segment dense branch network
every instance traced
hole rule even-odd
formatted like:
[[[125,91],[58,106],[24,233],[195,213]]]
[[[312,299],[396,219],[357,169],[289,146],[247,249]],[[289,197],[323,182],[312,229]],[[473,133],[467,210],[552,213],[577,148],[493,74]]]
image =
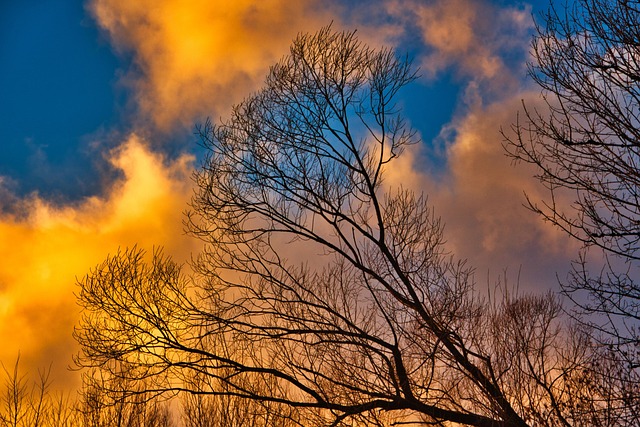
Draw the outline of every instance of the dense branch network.
[[[187,221],[189,231],[207,242],[207,249],[194,261],[195,274],[188,279],[172,261],[158,253],[148,262],[137,248],[110,257],[82,280],[80,298],[86,315],[75,335],[84,348],[77,362],[82,366],[99,367],[118,379],[145,379],[146,393],[184,393],[241,397],[261,404],[278,417],[311,425],[350,425],[360,422],[381,425],[394,420],[435,425],[450,423],[477,426],[569,425],[580,415],[568,389],[571,375],[580,369],[584,345],[576,345],[571,355],[559,352],[558,303],[553,296],[506,297],[502,303],[483,301],[473,290],[472,269],[444,252],[442,226],[423,196],[384,184],[384,173],[407,144],[416,142],[393,100],[398,91],[416,77],[409,61],[399,60],[391,50],[374,50],[360,43],[354,33],[334,32],[329,26],[315,34],[298,36],[289,55],[270,69],[264,88],[235,107],[230,119],[213,126],[209,121],[198,132],[210,155],[194,177],[198,188]]]

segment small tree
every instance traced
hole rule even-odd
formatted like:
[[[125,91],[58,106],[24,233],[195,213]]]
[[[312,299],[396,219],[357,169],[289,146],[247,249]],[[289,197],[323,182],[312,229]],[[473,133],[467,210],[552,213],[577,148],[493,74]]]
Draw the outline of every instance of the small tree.
[[[184,427],[241,427],[245,426],[266,427],[298,427],[307,425],[296,418],[297,412],[291,408],[287,408],[276,402],[263,402],[256,400],[248,400],[232,393],[226,394],[211,395],[210,390],[225,391],[220,389],[219,384],[210,384],[211,377],[204,375],[197,375],[189,383],[189,388],[193,393],[185,394],[180,398],[182,418]]]
[[[157,394],[147,392],[147,382],[138,378],[134,381],[128,381],[124,375],[110,376],[106,369],[94,369],[84,373],[83,378],[83,387],[80,394],[80,398],[76,403],[76,416],[78,420],[77,424],[86,427],[172,427],[173,425],[169,404],[157,398]],[[112,371],[122,372],[114,367]]]
[[[349,425],[360,422],[378,425],[394,422],[437,424],[454,423],[476,426],[570,425],[564,378],[578,367],[580,357],[565,358],[557,351],[559,306],[551,296],[507,300],[492,307],[474,293],[471,268],[444,252],[442,226],[423,197],[401,188],[389,189],[383,185],[384,173],[407,144],[415,142],[392,99],[415,76],[409,63],[396,58],[391,50],[373,50],[361,44],[352,33],[336,33],[327,27],[314,35],[300,35],[293,43],[290,55],[272,67],[263,89],[234,108],[231,119],[216,126],[207,123],[199,132],[209,156],[195,178],[198,188],[187,223],[190,231],[209,244],[194,264],[197,275],[187,280],[175,263],[158,253],[148,262],[137,248],[110,257],[82,280],[79,298],[86,314],[75,335],[84,349],[77,362],[82,366],[99,367],[120,378],[146,381],[145,393],[183,392],[248,399],[268,408],[275,426],[284,419],[311,425]]]
[[[20,372],[19,365],[20,358],[19,355],[13,368],[10,372],[0,363],[4,372],[3,381],[0,381],[2,393],[0,399],[0,427],[72,427],[78,425],[74,406],[69,397],[63,394],[50,392],[50,369],[38,370],[38,377],[35,381],[30,380],[28,375]]]

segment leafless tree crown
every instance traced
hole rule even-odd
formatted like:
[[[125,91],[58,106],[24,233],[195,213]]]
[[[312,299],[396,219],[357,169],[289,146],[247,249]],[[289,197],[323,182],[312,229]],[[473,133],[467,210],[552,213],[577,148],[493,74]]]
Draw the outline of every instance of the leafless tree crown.
[[[235,107],[229,120],[200,127],[200,136],[210,155],[195,176],[198,189],[187,218],[188,230],[208,243],[205,251],[194,261],[194,277],[185,277],[178,266],[159,252],[147,260],[140,249],[123,251],[107,259],[82,280],[79,298],[86,314],[75,334],[83,348],[78,365],[102,369],[118,381],[145,380],[145,394],[183,392],[195,399],[201,396],[249,399],[265,425],[335,425],[413,423],[428,425],[462,424],[476,426],[577,425],[582,416],[567,387],[582,391],[587,386],[571,379],[583,366],[587,345],[579,337],[567,352],[558,320],[560,305],[552,295],[505,297],[502,302],[486,302],[473,291],[472,269],[443,251],[443,227],[422,195],[384,183],[385,172],[407,144],[415,143],[414,135],[400,116],[393,97],[416,76],[410,63],[386,49],[374,50],[360,43],[353,32],[334,32],[329,26],[312,35],[301,35],[294,41],[289,55],[272,67],[263,88]]]

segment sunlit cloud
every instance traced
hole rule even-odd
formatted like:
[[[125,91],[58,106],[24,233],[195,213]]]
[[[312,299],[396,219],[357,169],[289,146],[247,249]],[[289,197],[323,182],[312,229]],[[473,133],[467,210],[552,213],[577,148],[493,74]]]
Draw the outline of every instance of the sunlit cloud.
[[[265,0],[260,2],[244,0],[240,1],[206,0],[186,2],[178,0],[93,0],[88,7],[99,26],[103,28],[116,49],[133,57],[134,66],[125,79],[125,84],[131,86],[141,118],[149,120],[154,127],[166,130],[176,125],[193,126],[194,120],[213,115],[217,118],[229,111],[231,105],[238,102],[251,91],[259,88],[270,66],[288,52],[291,40],[301,31],[315,31],[333,20],[327,9],[321,9],[316,1]]]
[[[428,195],[430,204],[445,223],[446,246],[453,256],[467,260],[476,270],[476,277],[480,285],[492,285],[504,279],[505,271],[513,286],[519,275],[521,289],[532,292],[557,288],[557,276],[563,277],[578,249],[576,242],[526,208],[525,192],[533,200],[539,200],[543,194],[543,189],[533,177],[535,171],[527,165],[519,164],[516,168],[502,147],[503,139],[499,129],[508,129],[521,105],[521,96],[532,100],[535,93],[522,92],[511,98],[485,106],[478,105],[453,120],[443,131],[446,142],[446,171],[433,175],[422,167],[424,145],[413,145],[385,171],[385,183],[390,188],[401,186]]]
[[[529,284],[549,289],[556,286],[555,273],[568,267],[569,260],[576,250],[574,243],[561,231],[542,221],[540,217],[525,208],[525,193],[534,200],[540,199],[542,189],[538,182],[533,179],[534,171],[525,165],[514,166],[502,147],[503,137],[499,132],[500,128],[507,129],[515,119],[515,112],[521,107],[520,96],[533,100],[533,93],[522,93],[518,96],[501,102],[474,109],[456,123],[456,135],[448,150],[449,172],[447,190],[439,195],[439,206],[451,225],[452,235],[459,253],[474,258],[479,266],[493,268],[494,274],[500,272],[495,269],[508,268],[512,271],[522,268],[532,280],[544,280],[548,282]]]
[[[75,299],[75,279],[87,273],[89,268],[120,248],[137,245],[150,251],[155,246],[164,246],[165,252],[184,262],[195,248],[195,241],[183,235],[181,212],[185,209],[191,186],[189,177],[193,159],[186,155],[171,162],[150,151],[147,144],[133,134],[117,149],[110,153],[110,162],[123,174],[104,196],[89,198],[74,205],[58,206],[36,196],[17,201],[22,205],[18,210],[26,214],[0,215],[0,329],[3,344],[0,348],[0,362],[11,365],[20,351],[22,365],[30,371],[47,366],[53,361],[58,384],[75,379],[63,372],[72,363],[71,356],[76,346],[71,334],[79,312]]]

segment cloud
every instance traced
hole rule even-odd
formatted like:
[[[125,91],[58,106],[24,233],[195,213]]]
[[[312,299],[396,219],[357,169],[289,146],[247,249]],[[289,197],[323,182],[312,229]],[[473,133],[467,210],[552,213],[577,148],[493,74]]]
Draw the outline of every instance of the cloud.
[[[390,188],[401,186],[429,195],[429,203],[444,222],[447,249],[457,258],[467,259],[475,270],[480,290],[503,279],[505,271],[512,285],[519,279],[519,289],[534,292],[557,288],[557,273],[562,279],[578,249],[578,245],[563,232],[547,223],[534,213],[525,208],[525,193],[534,200],[542,199],[544,189],[533,177],[534,171],[529,165],[521,164],[515,166],[505,153],[500,128],[508,129],[521,105],[521,98],[528,99],[531,106],[544,107],[535,103],[537,92],[528,92],[524,90],[511,97],[486,105],[478,104],[453,119],[441,133],[445,141],[446,169],[437,175],[425,169],[423,153],[425,148],[422,144],[411,146],[385,171],[385,183]],[[556,200],[561,204],[569,201]]]
[[[89,268],[103,260],[107,254],[116,252],[119,247],[138,245],[150,251],[155,246],[165,246],[165,252],[184,262],[196,247],[196,241],[185,236],[182,230],[182,214],[191,189],[190,177],[193,157],[183,156],[169,162],[160,155],[149,150],[147,142],[132,134],[121,146],[110,153],[110,160],[113,166],[122,172],[122,177],[115,181],[105,196],[88,198],[74,205],[57,206],[37,196],[13,200],[24,214],[0,214],[0,291],[0,335],[3,343],[0,347],[0,361],[10,367],[20,351],[22,367],[31,371],[48,366],[54,359],[55,386],[64,385],[78,378],[65,372],[76,344],[71,335],[79,313],[74,296],[76,278],[86,274]]]
[[[195,120],[208,115],[225,115],[231,105],[260,87],[270,65],[286,53],[292,39],[299,31],[313,31],[335,19],[336,28],[349,27],[343,21],[357,22],[361,39],[374,46],[394,40],[399,43],[417,33],[423,46],[417,54],[422,74],[429,79],[435,79],[444,72],[454,73],[464,87],[456,115],[443,130],[440,139],[445,146],[447,169],[440,177],[428,176],[417,154],[400,160],[414,167],[402,167],[396,180],[406,185],[413,181],[417,188],[430,188],[432,202],[448,224],[451,246],[461,257],[469,257],[480,269],[516,269],[532,260],[532,256],[544,264],[547,255],[569,251],[561,237],[522,206],[524,189],[535,195],[536,190],[529,170],[513,168],[504,154],[499,128],[509,126],[527,89],[523,86],[524,66],[532,26],[529,7],[503,7],[481,0],[438,0],[430,2],[411,0],[387,0],[382,3],[387,14],[373,13],[371,3],[355,4],[346,12],[334,3],[294,2],[283,0],[225,2],[221,1],[203,1],[186,4],[177,0],[131,2],[123,0],[94,0],[88,8],[117,49],[131,56],[134,66],[126,78],[133,89],[138,113],[154,127],[168,129],[180,124],[190,127]],[[367,10],[369,22],[360,16]]]
[[[138,112],[154,126],[162,130],[167,130],[179,124],[191,128],[194,120],[213,115],[217,117],[229,111],[230,106],[238,102],[251,91],[259,88],[270,66],[287,53],[291,41],[300,31],[315,31],[333,20],[327,9],[319,9],[319,1],[264,0],[259,2],[251,1],[202,0],[186,2],[179,0],[93,0],[88,7],[98,24],[106,33],[117,50],[132,57],[134,66],[125,79],[125,83],[133,89]]]
[[[405,23],[406,28],[415,28],[421,36],[426,49],[421,56],[420,64],[422,73],[426,78],[433,79],[445,71],[453,72],[461,77],[478,81],[494,80],[499,77],[509,77],[500,83],[504,89],[508,89],[513,78],[505,73],[507,65],[505,58],[514,52],[522,52],[524,47],[528,46],[528,37],[533,26],[530,7],[500,7],[486,1],[470,0],[438,0],[431,2],[425,2],[413,0],[389,0],[386,6],[391,15]]]
[[[437,175],[427,172],[423,155],[424,146],[412,146],[386,176],[390,185],[401,184],[429,194],[431,203],[445,222],[449,250],[458,257],[465,258],[476,267],[480,283],[494,282],[508,269],[512,281],[521,269],[521,286],[530,291],[557,287],[556,272],[566,271],[578,247],[569,238],[524,207],[526,193],[536,200],[543,190],[533,178],[534,171],[524,165],[514,166],[505,153],[500,129],[509,129],[522,105],[520,100],[525,99],[529,106],[544,109],[536,90],[525,79],[525,63],[532,25],[528,8],[498,7],[483,1],[461,0],[418,2],[411,0],[393,0],[386,3],[390,14],[404,20],[408,32],[413,26],[419,29],[426,48],[420,56],[422,74],[428,79],[433,79],[443,72],[454,72],[463,88],[454,117],[443,127],[436,142],[425,141],[442,147],[446,165]]]
[[[531,283],[522,283],[530,289],[536,287],[547,289],[556,286],[555,272],[568,269],[570,259],[576,252],[577,246],[564,233],[544,222],[536,215],[525,208],[525,193],[534,200],[539,199],[543,191],[538,182],[533,179],[534,171],[527,165],[520,164],[516,168],[505,154],[502,144],[504,137],[498,132],[501,128],[508,129],[521,105],[521,98],[529,99],[533,103],[534,93],[521,92],[516,96],[485,106],[476,107],[452,124],[456,129],[455,135],[449,146],[447,155],[449,167],[447,188],[438,192],[438,206],[449,224],[452,239],[458,252],[463,256],[474,259],[482,274],[490,267],[496,275],[502,267],[513,271],[522,268],[526,274],[522,277]]]

